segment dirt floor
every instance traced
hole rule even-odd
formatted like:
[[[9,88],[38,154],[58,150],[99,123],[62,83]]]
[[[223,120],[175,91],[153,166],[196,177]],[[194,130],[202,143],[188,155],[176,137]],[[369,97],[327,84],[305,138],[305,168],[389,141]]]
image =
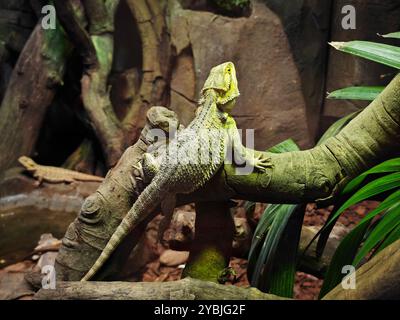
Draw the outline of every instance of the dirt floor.
[[[35,254],[23,261],[9,266],[0,270],[0,299],[30,299],[33,293],[22,282],[23,277],[25,272],[37,269],[41,264],[49,262],[43,262],[44,259],[51,260],[55,258],[56,253],[54,249],[59,245],[59,240],[52,238],[44,238],[41,245],[53,248],[46,255]],[[180,278],[187,257],[187,253],[174,251],[169,250],[159,244],[156,249],[158,256],[157,260],[152,261],[146,265],[142,272],[128,279],[138,281],[174,281]],[[297,272],[294,291],[294,299],[310,300],[316,299],[319,291],[322,284],[322,280],[308,274],[301,272]],[[345,212],[338,221],[348,230],[352,227],[369,211],[376,207],[376,203],[371,201],[365,201],[359,205],[351,208]],[[318,209],[311,203],[307,208],[303,225],[321,227],[327,218],[330,209]],[[229,265],[235,270],[237,275],[235,283],[227,283],[227,285],[245,286],[250,286],[246,274],[247,260],[233,257]],[[262,212],[262,206],[258,208],[259,213]]]

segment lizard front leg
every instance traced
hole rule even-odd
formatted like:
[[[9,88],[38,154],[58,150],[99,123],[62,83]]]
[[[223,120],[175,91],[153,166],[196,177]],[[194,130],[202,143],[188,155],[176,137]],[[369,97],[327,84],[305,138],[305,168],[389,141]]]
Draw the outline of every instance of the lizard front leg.
[[[236,128],[231,130],[230,138],[234,154],[234,159],[240,163],[244,163],[248,166],[254,168],[258,171],[262,172],[266,172],[268,168],[273,167],[269,157],[262,153],[255,155],[255,151],[251,149],[247,148],[242,144],[240,134]]]
[[[151,182],[151,181],[159,171],[159,163],[157,160],[153,155],[149,153],[145,153],[143,156],[141,164],[143,176],[143,180],[146,184]]]
[[[44,180],[43,177],[39,176],[34,176],[34,177],[36,180],[34,184],[35,187],[40,187],[42,184]]]

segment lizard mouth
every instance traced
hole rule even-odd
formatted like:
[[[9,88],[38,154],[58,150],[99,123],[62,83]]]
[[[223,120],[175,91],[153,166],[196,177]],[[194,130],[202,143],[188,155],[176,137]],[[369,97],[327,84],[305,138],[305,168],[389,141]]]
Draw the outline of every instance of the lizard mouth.
[[[237,87],[237,81],[233,81],[233,79],[229,79],[229,82],[226,90],[222,90],[222,94],[223,93],[220,100],[221,104],[225,104],[237,98],[240,94],[240,93]]]

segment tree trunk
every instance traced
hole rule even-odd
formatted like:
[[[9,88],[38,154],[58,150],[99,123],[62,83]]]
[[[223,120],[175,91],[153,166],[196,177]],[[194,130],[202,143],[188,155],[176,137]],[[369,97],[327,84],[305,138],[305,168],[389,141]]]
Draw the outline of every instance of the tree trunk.
[[[39,22],[24,48],[14,69],[0,109],[0,172],[12,166],[21,155],[31,155],[35,147],[37,138],[47,109],[52,102],[57,88],[63,81],[66,59],[71,48],[65,36],[63,29],[58,25],[56,29],[44,30]]]
[[[228,267],[232,251],[232,244],[234,233],[234,225],[230,210],[229,202],[197,202],[196,207],[195,238],[191,245],[189,258],[183,273],[183,277],[188,277],[208,281],[219,282],[223,271]]]

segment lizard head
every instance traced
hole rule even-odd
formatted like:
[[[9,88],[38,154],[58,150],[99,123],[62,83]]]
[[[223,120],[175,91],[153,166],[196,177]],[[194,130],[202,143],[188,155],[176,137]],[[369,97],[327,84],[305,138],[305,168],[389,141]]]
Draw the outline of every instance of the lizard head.
[[[25,168],[27,170],[31,172],[36,170],[36,168],[37,164],[30,158],[25,156],[20,156],[18,160]]]
[[[231,62],[226,62],[211,69],[210,73],[203,87],[202,91],[202,95],[211,89],[216,93],[217,99],[216,103],[219,109],[224,112],[230,113],[235,103],[236,98],[240,95],[238,87],[238,82],[236,76],[236,72],[234,64]]]

